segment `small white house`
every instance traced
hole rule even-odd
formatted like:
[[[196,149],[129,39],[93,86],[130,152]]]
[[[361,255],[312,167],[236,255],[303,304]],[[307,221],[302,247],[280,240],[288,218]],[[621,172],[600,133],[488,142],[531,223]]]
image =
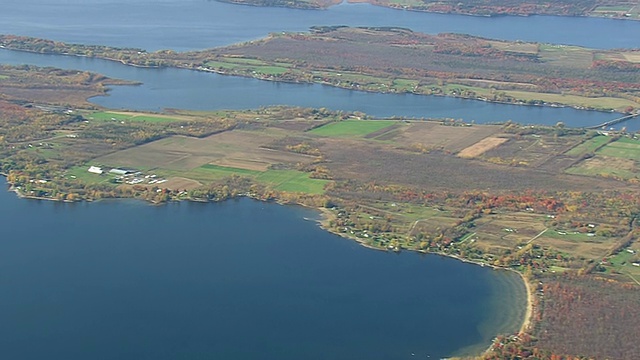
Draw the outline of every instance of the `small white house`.
[[[96,174],[103,174],[103,170],[100,167],[92,166],[88,169],[88,172]]]

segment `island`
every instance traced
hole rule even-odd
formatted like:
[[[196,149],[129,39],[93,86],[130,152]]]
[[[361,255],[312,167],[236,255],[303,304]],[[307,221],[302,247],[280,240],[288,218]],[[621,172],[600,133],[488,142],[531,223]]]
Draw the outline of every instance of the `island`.
[[[169,201],[218,201],[241,196],[266,201],[305,205],[323,211],[323,228],[369,247],[385,251],[411,251],[440,254],[489,267],[508,269],[520,273],[529,291],[529,311],[520,333],[499,335],[481,359],[521,358],[526,359],[625,358],[637,357],[640,257],[638,218],[640,211],[639,171],[640,141],[638,134],[597,129],[569,128],[560,122],[554,126],[527,126],[511,123],[480,125],[447,119],[375,119],[363,113],[279,106],[248,110],[200,112],[171,109],[160,113],[102,109],[86,101],[86,97],[103,94],[107,85],[127,83],[91,73],[30,66],[1,66],[0,79],[0,169],[16,192],[22,197],[61,201],[92,201],[107,198],[140,198],[157,204]]]
[[[398,9],[438,13],[457,14],[476,16],[494,16],[511,15],[521,16],[540,15],[604,17],[622,19],[640,19],[640,7],[637,2],[626,0],[607,1],[603,0],[583,0],[579,1],[563,0],[518,0],[514,1],[494,0],[468,0],[462,1],[442,0],[438,1],[406,0],[348,0],[349,3],[369,3],[375,5]],[[218,1],[244,5],[261,6],[286,7],[304,9],[324,9],[341,3],[341,1],[313,0],[218,0]]]
[[[575,108],[636,114],[640,104],[640,49],[595,50],[574,46],[495,40],[460,34],[446,34],[430,35],[399,28],[354,28],[341,26],[313,27],[309,33],[275,33],[263,39],[214,49],[179,53],[171,50],[151,52],[138,49],[72,44],[22,36],[0,35],[0,48],[50,54],[60,54],[101,58],[139,67],[176,67],[274,81],[324,84],[348,89],[386,93],[408,93],[421,95],[448,96],[492,102],[534,106],[569,106]]]

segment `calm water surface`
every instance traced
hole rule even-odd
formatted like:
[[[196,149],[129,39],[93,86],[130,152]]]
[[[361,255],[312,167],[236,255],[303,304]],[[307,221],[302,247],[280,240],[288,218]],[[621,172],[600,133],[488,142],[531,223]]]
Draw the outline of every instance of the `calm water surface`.
[[[18,199],[13,193],[0,190],[0,223],[3,229],[0,250],[0,358],[5,359],[277,359],[409,359],[448,356],[461,349],[476,350],[486,347],[495,334],[517,330],[523,317],[525,290],[516,274],[483,268],[446,258],[408,253],[395,254],[370,250],[321,230],[315,222],[303,220],[316,214],[308,210],[258,202],[246,199],[215,204],[177,203],[154,207],[138,201],[105,201],[97,203],[66,204]],[[3,178],[0,188],[7,188]]]
[[[61,41],[118,46],[137,47],[153,50],[170,48],[177,50],[201,49],[260,38],[272,32],[287,31],[306,31],[310,26],[322,25],[377,26],[399,26],[426,33],[457,32],[508,40],[520,40],[580,45],[596,48],[640,47],[640,22],[619,20],[570,17],[536,16],[528,17],[506,16],[492,18],[423,13],[389,9],[365,4],[343,4],[324,11],[310,11],[279,8],[265,8],[233,5],[203,0],[3,0],[0,16],[0,32],[49,38]]]

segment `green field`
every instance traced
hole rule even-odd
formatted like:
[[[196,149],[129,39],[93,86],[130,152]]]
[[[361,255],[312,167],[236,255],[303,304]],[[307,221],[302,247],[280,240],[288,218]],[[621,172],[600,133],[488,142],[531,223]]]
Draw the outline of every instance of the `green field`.
[[[608,259],[609,266],[610,266],[615,270],[619,272],[631,274],[636,280],[640,273],[640,267],[633,266],[632,263],[639,261],[639,257],[637,253],[633,254],[624,249],[618,253]]]
[[[71,168],[66,171],[66,178],[74,179],[88,184],[107,183],[112,179],[116,177],[115,176],[106,172],[101,175],[88,172],[90,165],[82,165],[80,166],[76,166]]]
[[[567,173],[579,175],[613,177],[621,179],[632,179],[637,178],[640,174],[638,166],[640,162],[640,141],[630,138],[624,137],[607,144],[598,149],[595,153],[595,157],[581,162],[574,166],[566,170]],[[597,148],[598,143],[602,144],[610,139],[603,136],[589,140],[568,152],[569,155],[577,155],[578,150],[573,153],[575,149],[583,145],[589,149],[593,149]],[[598,138],[606,138],[603,140]]]
[[[599,6],[592,12],[629,12],[633,7],[634,6]]]
[[[310,178],[308,173],[292,170],[268,170],[263,172],[259,171],[207,164],[187,172],[172,172],[170,175],[181,176],[200,181],[207,182],[218,180],[234,175],[249,177],[254,179],[258,182],[271,186],[276,190],[290,192],[301,192],[311,194],[322,194],[324,191],[324,187],[328,180],[314,179]],[[163,171],[158,173],[164,174]]]
[[[628,138],[621,138],[609,144],[598,150],[597,154],[601,155],[632,160],[640,160],[640,141]]]
[[[145,122],[166,123],[180,121],[180,120],[174,118],[163,116],[158,116],[127,114],[111,112],[96,112],[86,117],[91,120],[118,121],[141,121]]]
[[[309,132],[317,135],[331,137],[362,137],[395,124],[397,121],[377,121],[355,120],[346,120],[344,121],[330,123],[312,130]]]
[[[256,179],[260,182],[266,183],[275,186],[275,190],[290,192],[300,192],[312,194],[322,194],[324,191],[324,185],[330,181],[326,180],[316,179],[311,179],[308,173],[292,170],[269,170],[258,175]]]
[[[566,154],[572,156],[578,156],[595,152],[599,148],[606,144],[611,138],[604,136],[597,136],[587,140],[568,151]]]
[[[269,75],[279,75],[285,73],[290,69],[281,66],[267,65],[261,65],[259,66],[243,64],[231,63],[216,61],[211,61],[206,63],[207,66],[211,68],[216,68],[232,70],[238,70],[249,71]]]

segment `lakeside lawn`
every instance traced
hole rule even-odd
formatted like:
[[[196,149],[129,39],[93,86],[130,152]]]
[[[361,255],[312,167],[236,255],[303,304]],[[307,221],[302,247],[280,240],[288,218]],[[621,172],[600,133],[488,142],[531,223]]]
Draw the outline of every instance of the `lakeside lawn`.
[[[599,135],[587,140],[580,144],[576,146],[567,152],[566,155],[574,156],[578,156],[595,152],[598,149],[604,145],[612,139],[606,136]]]
[[[324,193],[324,187],[330,180],[315,179],[311,178],[309,173],[293,170],[276,170],[270,169],[265,171],[261,171],[230,167],[216,165],[210,164],[206,164],[190,171],[182,173],[172,173],[172,175],[178,175],[200,181],[209,182],[222,179],[229,176],[234,175],[249,177],[261,183],[271,186],[277,191],[298,192],[313,194],[320,194]]]

